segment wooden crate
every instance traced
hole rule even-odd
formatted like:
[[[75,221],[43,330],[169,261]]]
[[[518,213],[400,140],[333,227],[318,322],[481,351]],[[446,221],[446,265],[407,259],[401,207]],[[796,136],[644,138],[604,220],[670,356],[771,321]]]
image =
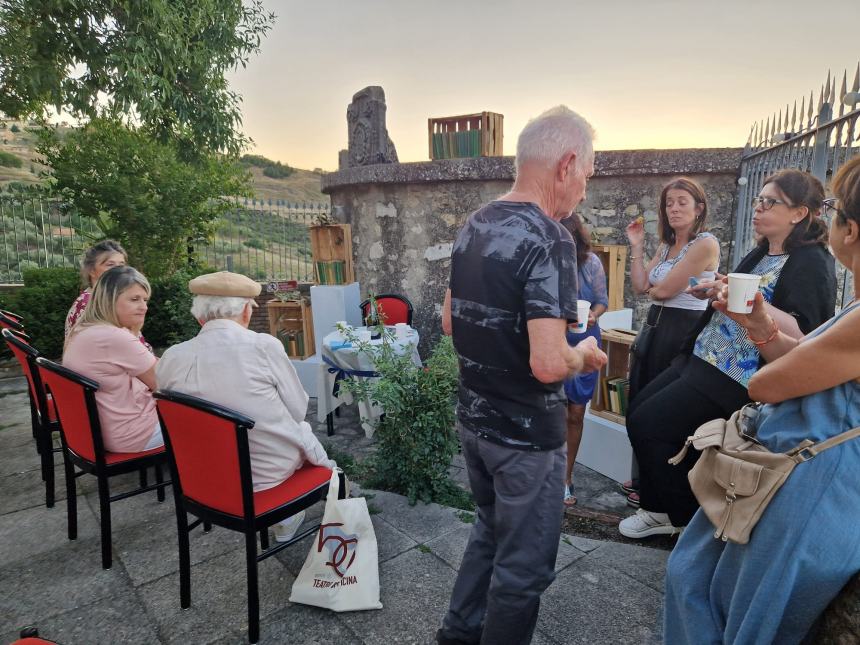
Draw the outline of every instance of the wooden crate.
[[[304,360],[315,353],[315,340],[313,326],[312,310],[308,301],[304,298],[295,302],[285,302],[275,299],[269,301],[266,305],[270,334],[280,339],[277,333],[283,330],[290,331],[302,332],[303,336],[304,351],[300,353],[285,345],[287,352],[290,357]]]
[[[474,114],[428,119],[428,136],[429,156],[431,160],[449,158],[503,156],[503,115],[491,112],[482,112]]]
[[[606,395],[604,385],[607,380],[622,377],[629,378],[630,354],[630,347],[637,334],[629,330],[610,329],[602,332],[602,349],[607,355],[607,363],[600,371],[600,375],[591,402],[590,410],[594,414],[623,425],[625,424],[625,417],[610,410],[609,402],[605,400]]]
[[[607,279],[608,301],[609,301],[608,310],[612,311],[624,308],[624,292],[626,271],[627,245],[593,245],[592,250],[601,260]]]
[[[313,265],[314,267],[315,281],[319,284],[350,284],[355,281],[351,235],[351,228],[349,224],[333,224],[335,225],[309,226]],[[343,279],[342,283],[324,281],[325,277],[321,280],[317,264],[319,262],[330,262],[333,261],[344,261]]]

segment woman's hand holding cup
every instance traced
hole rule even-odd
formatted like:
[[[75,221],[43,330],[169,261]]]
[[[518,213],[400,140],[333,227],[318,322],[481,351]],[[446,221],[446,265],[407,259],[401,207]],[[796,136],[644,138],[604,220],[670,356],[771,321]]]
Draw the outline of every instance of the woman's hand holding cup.
[[[756,293],[753,300],[753,307],[751,313],[738,313],[728,310],[728,300],[729,288],[726,284],[719,292],[712,304],[713,308],[729,317],[742,327],[747,330],[749,336],[756,338],[766,338],[772,329],[773,324],[772,319],[768,312],[764,298],[761,292]]]

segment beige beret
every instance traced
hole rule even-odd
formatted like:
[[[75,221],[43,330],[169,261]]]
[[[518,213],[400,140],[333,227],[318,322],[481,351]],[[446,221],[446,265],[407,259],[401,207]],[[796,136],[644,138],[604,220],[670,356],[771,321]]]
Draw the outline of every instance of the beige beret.
[[[190,292],[197,295],[203,295],[252,298],[258,296],[261,291],[261,285],[247,277],[240,274],[224,271],[209,274],[205,274],[191,280],[188,285]]]

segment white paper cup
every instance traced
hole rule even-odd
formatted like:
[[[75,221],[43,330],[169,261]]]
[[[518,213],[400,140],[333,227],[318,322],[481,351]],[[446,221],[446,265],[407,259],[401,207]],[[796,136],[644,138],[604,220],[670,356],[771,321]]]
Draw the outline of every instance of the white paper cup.
[[[369,330],[356,330],[355,334],[357,341],[362,342],[370,342],[373,333]]]
[[[397,323],[394,325],[395,333],[395,337],[399,339],[404,339],[408,337],[410,329],[408,324],[404,323]]]
[[[747,314],[752,311],[755,295],[758,290],[762,276],[752,274],[734,273],[728,274],[728,299],[727,308],[729,312]]]
[[[587,325],[591,304],[589,301],[583,300],[577,300],[577,316],[578,320],[577,324],[572,328],[575,333],[583,333],[587,330]]]

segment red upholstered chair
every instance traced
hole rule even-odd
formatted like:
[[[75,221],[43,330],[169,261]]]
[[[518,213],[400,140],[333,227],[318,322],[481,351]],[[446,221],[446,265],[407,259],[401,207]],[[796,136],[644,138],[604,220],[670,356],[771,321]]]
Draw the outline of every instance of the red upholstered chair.
[[[299,532],[290,540],[269,548],[267,528],[305,509],[326,496],[332,470],[307,464],[280,485],[258,492],[253,492],[248,435],[255,421],[232,410],[199,398],[167,390],[159,390],[155,394],[173,479],[179,542],[180,577],[180,602],[183,609],[191,605],[189,532],[200,524],[212,524],[243,533],[245,537],[248,596],[249,641],[255,644],[259,637],[259,605],[257,567],[258,563],[316,531],[318,524]],[[345,497],[345,481],[341,473],[339,497]],[[256,540],[259,531],[262,550],[258,555]],[[188,512],[197,518],[189,525]]]
[[[119,453],[107,452],[104,447],[95,394],[99,387],[98,383],[40,356],[36,361],[42,382],[53,398],[61,428],[60,432],[63,450],[68,516],[68,538],[77,538],[77,512],[75,478],[87,473],[97,476],[100,512],[102,564],[105,570],[112,567],[110,503],[156,489],[158,501],[164,501],[164,487],[171,483],[163,481],[162,466],[166,460],[165,447],[134,453]],[[150,466],[155,467],[156,483],[150,486],[143,485],[133,490],[110,496],[109,477],[141,470]]]
[[[46,490],[45,495],[47,508],[53,507],[55,500],[55,481],[53,452],[61,452],[61,448],[53,448],[53,433],[60,430],[54,403],[45,391],[36,363],[40,353],[29,344],[29,339],[25,334],[15,332],[8,328],[3,328],[1,333],[7,345],[19,363],[26,378],[28,386],[33,434],[36,441],[37,451],[41,458],[41,471]]]
[[[406,297],[395,294],[381,294],[375,297],[378,311],[382,314],[381,317],[386,325],[394,325],[398,323],[405,323],[411,326],[413,315],[413,307],[410,301]],[[370,298],[360,304],[363,321],[367,317],[370,310]]]

